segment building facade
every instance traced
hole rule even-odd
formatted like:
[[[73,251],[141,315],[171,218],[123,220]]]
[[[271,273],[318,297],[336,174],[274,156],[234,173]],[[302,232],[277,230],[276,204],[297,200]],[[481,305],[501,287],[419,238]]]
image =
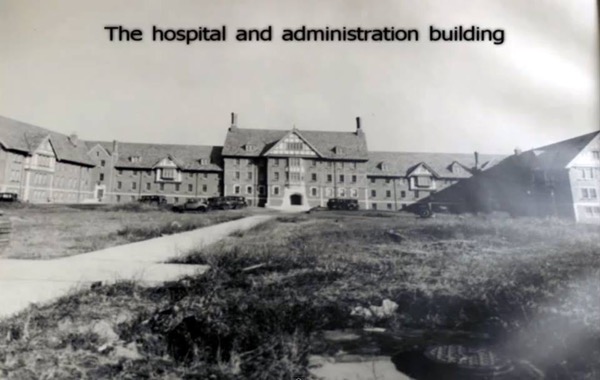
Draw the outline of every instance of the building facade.
[[[0,192],[16,193],[22,201],[37,203],[77,203],[89,201],[93,198],[92,185],[92,171],[94,164],[88,155],[86,144],[74,135],[68,136],[6,118],[0,116],[0,185]]]
[[[330,198],[355,198],[362,209],[398,211],[418,202],[445,201],[476,205],[540,216],[556,215],[584,222],[600,222],[600,137],[593,133],[506,157],[482,154],[413,153],[407,152],[370,152],[367,147],[367,139],[358,117],[352,130],[345,132],[302,130],[241,129],[233,113],[223,146],[146,144],[111,141],[84,141],[0,116],[0,191],[18,193],[20,200],[35,203],[71,203],[86,202],[121,203],[134,201],[145,195],[163,195],[172,203],[180,203],[192,198],[206,198],[222,195],[243,195],[251,206],[304,209],[325,205]]]

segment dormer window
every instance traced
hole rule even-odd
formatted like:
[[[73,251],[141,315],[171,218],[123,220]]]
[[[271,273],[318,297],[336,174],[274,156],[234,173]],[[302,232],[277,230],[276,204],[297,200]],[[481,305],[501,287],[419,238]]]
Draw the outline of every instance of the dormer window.
[[[198,161],[200,165],[208,165],[209,161],[208,163],[208,159],[204,158],[200,159]]]
[[[141,156],[130,156],[129,158],[129,162],[134,163],[139,163],[141,160]]]
[[[384,171],[390,171],[390,165],[388,163],[382,162],[381,161],[380,166],[381,170]]]
[[[342,154],[344,153],[344,149],[342,147],[338,146],[337,146],[333,148],[334,153],[340,155],[338,154]]]
[[[247,152],[251,152],[255,150],[256,150],[256,146],[252,144],[247,144],[244,146],[244,150]]]
[[[176,176],[176,169],[174,168],[163,168],[161,174],[161,179],[166,180],[174,180]]]

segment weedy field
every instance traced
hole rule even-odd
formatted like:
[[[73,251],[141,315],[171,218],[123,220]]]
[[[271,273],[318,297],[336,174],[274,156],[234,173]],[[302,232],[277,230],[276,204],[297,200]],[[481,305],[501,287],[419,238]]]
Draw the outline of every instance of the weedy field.
[[[310,378],[308,355],[334,353],[322,337],[325,331],[381,327],[392,337],[417,331],[429,341],[443,340],[448,331],[485,338],[492,345],[545,371],[548,379],[597,379],[600,375],[600,244],[598,227],[576,225],[554,220],[442,216],[425,220],[402,214],[370,213],[322,213],[283,216],[247,231],[234,233],[225,240],[181,258],[180,262],[211,265],[211,269],[202,277],[190,278],[147,290],[130,283],[101,287],[66,297],[52,305],[29,310],[0,324],[0,376],[15,379],[39,378],[278,379]],[[358,306],[381,305],[387,299],[399,305],[393,314],[364,316],[351,313]],[[428,342],[393,338],[389,350],[405,350]]]
[[[119,205],[112,205],[103,207],[50,205],[46,206],[26,205],[6,208],[2,211],[12,222],[12,232],[9,246],[0,254],[0,258],[47,259],[72,255],[151,238],[194,229],[241,218],[253,212],[249,210],[216,211],[203,214],[177,214],[165,209],[134,203]]]

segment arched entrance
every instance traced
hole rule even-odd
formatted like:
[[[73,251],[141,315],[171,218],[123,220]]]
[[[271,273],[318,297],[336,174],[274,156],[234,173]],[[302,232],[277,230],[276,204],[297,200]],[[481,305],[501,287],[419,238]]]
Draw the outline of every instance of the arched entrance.
[[[301,202],[303,201],[302,196],[301,194],[294,194],[290,196],[290,204],[293,206],[300,206],[304,203]]]

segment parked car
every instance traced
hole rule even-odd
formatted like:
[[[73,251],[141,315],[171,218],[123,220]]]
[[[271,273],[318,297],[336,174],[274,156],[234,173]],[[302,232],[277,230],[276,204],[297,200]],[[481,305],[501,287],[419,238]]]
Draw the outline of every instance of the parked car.
[[[189,199],[184,203],[179,205],[175,205],[172,209],[173,211],[181,213],[188,212],[206,212],[208,209],[208,204],[204,200],[200,199]]]
[[[354,199],[333,198],[328,200],[327,205],[328,209],[333,210],[358,210],[359,208],[358,201],[355,199]]]
[[[0,202],[17,202],[18,200],[18,194],[16,193],[4,192],[0,192]]]
[[[142,195],[138,200],[138,202],[145,203],[152,205],[157,205],[155,206],[163,205],[167,203],[167,199],[165,196],[155,195]]]
[[[238,209],[247,207],[247,203],[244,197],[240,196],[224,196],[222,197],[213,197],[208,199],[208,205],[209,209],[219,209],[221,210]]]

